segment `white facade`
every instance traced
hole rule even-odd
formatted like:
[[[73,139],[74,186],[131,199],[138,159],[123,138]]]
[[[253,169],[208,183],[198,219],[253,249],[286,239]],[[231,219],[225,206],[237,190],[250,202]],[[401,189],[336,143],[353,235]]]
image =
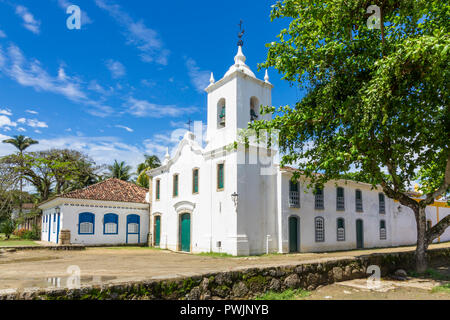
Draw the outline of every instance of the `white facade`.
[[[151,228],[153,244],[172,250],[195,252],[223,252],[235,255],[248,255],[272,252],[286,253],[291,252],[314,252],[397,246],[416,243],[416,226],[413,214],[406,208],[384,196],[384,213],[380,213],[379,190],[372,190],[370,185],[349,181],[328,182],[323,189],[323,209],[315,209],[315,196],[300,180],[297,194],[290,192],[290,182],[292,170],[278,167],[273,161],[273,155],[268,157],[266,149],[251,144],[247,148],[242,144],[233,145],[239,138],[238,130],[247,128],[251,116],[250,109],[256,105],[271,106],[271,87],[267,74],[264,81],[257,79],[245,63],[245,57],[240,46],[235,63],[220,81],[215,82],[212,75],[210,85],[206,90],[208,94],[208,120],[206,146],[202,149],[193,133],[188,132],[178,146],[172,159],[167,155],[162,167],[148,171],[152,183]],[[440,201],[435,206],[427,208],[427,217],[434,225],[439,218],[436,214],[436,208],[440,208],[440,220],[450,213],[450,209]],[[337,210],[337,185],[344,189],[344,210]],[[219,188],[218,177],[218,164],[224,164],[223,188]],[[360,193],[362,200],[362,212],[356,210],[356,189]],[[299,197],[299,207],[290,204],[290,196]],[[194,188],[194,170],[198,170],[198,190]],[[439,241],[450,241],[450,231],[448,229]],[[322,218],[324,229],[317,230],[316,225],[317,218]],[[289,223],[290,218],[297,218],[295,228]],[[343,219],[343,227],[338,231],[338,218]],[[264,119],[270,119],[272,115],[263,115]],[[220,115],[225,114],[225,125]],[[261,115],[256,111],[259,120]],[[357,237],[359,231],[359,244]]]
[[[42,232],[41,240],[54,243],[58,243],[60,230],[70,230],[70,244],[95,245],[147,244],[147,240],[149,223],[148,204],[129,203],[106,201],[74,199],[57,198],[40,206],[43,211],[41,232]],[[93,214],[93,222],[92,229],[80,230],[80,215],[86,213]],[[117,215],[117,226],[110,229],[105,228],[104,220],[106,214],[113,214]],[[131,225],[135,221],[131,221],[128,217],[134,217],[139,216],[137,226]]]

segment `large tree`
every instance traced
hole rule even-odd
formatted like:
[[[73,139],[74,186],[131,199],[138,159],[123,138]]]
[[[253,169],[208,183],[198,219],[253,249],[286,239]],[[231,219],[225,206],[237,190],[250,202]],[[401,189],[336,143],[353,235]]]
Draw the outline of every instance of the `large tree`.
[[[22,177],[35,188],[39,195],[40,201],[46,201],[50,196],[85,187],[96,182],[98,176],[97,172],[103,167],[96,166],[94,162],[87,156],[77,151],[64,149],[52,149],[50,150],[27,153],[22,156],[14,155],[3,157],[0,162],[3,166],[12,168],[16,171],[21,173]]]
[[[39,142],[28,137],[26,137],[22,135],[17,135],[19,136],[13,136],[15,137],[9,139],[3,140],[3,143],[12,144],[17,149],[19,153],[20,159],[23,159],[23,155],[25,150],[32,145],[37,144]],[[23,198],[19,197],[19,212],[22,213],[22,199]],[[22,194],[23,190],[23,180],[21,176],[20,181],[20,191]]]
[[[296,164],[301,172],[309,178],[312,185],[344,177],[351,170],[374,186],[380,186],[387,196],[412,209],[417,225],[416,269],[421,272],[427,268],[426,252],[430,243],[445,231],[450,224],[450,214],[427,231],[425,207],[450,191],[450,113],[449,88],[450,70],[449,66],[450,30],[448,0],[284,0],[274,4],[271,19],[285,18],[290,27],[281,31],[276,42],[269,43],[268,59],[259,68],[275,67],[292,85],[298,85],[306,93],[295,105],[278,108],[268,107],[264,111],[275,113],[273,120],[254,122],[254,129],[280,129],[280,149],[283,153],[282,164]],[[374,18],[365,12],[371,4],[380,7],[380,28],[369,28],[367,23]],[[415,200],[408,191],[415,182],[419,182],[423,197]]]

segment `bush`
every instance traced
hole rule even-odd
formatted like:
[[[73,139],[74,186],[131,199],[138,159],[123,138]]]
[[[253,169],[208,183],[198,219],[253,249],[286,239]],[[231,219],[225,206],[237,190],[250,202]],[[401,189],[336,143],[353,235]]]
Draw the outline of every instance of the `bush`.
[[[24,232],[21,238],[23,239],[30,240],[40,240],[41,238],[41,232],[39,228],[35,225],[33,225],[32,230],[26,230],[26,232]]]
[[[16,228],[16,224],[13,219],[9,219],[5,221],[0,225],[0,233],[3,233],[5,236],[8,241],[10,237],[13,233]]]

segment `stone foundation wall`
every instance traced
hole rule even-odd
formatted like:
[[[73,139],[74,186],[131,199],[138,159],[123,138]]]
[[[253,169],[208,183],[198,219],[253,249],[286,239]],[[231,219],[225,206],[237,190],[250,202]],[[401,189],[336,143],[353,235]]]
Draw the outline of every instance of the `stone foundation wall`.
[[[12,291],[0,293],[0,299],[90,299],[151,299],[164,300],[185,299],[191,300],[206,299],[248,299],[269,291],[281,291],[291,288],[301,288],[312,290],[319,286],[352,279],[369,277],[366,273],[367,267],[371,265],[379,265],[383,277],[399,269],[412,270],[414,266],[414,251],[388,254],[375,254],[349,259],[336,259],[323,262],[258,268],[249,268],[225,272],[221,272],[189,277],[95,286],[84,287],[77,289],[41,289],[23,292]],[[429,250],[428,257],[430,265],[450,263],[450,248]]]

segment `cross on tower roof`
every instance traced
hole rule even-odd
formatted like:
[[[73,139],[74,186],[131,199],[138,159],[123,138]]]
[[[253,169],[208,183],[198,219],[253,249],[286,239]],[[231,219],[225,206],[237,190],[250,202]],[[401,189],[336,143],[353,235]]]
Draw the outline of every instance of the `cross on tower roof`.
[[[189,132],[191,132],[191,124],[193,123],[189,117],[189,119],[187,123],[189,128]]]
[[[243,28],[243,20],[240,20],[240,23],[238,25],[240,28],[240,32],[238,34],[239,39],[238,44],[238,46],[243,47],[244,42],[243,42],[242,38],[245,32],[245,30]]]

